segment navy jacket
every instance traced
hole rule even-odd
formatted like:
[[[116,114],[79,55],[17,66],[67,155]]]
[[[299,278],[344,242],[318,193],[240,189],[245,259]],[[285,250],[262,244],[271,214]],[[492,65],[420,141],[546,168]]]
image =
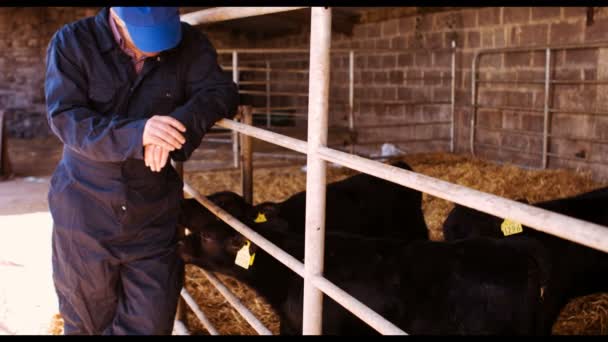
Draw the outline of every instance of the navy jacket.
[[[147,118],[156,115],[171,115],[187,127],[186,142],[180,150],[171,152],[170,157],[176,161],[186,161],[200,144],[206,132],[221,118],[232,118],[237,112],[238,92],[229,75],[222,71],[218,64],[216,51],[206,36],[186,23],[182,23],[183,37],[178,46],[146,61],[140,75],[136,74],[128,56],[122,51],[115,41],[108,23],[109,8],[104,8],[98,15],[71,23],[58,30],[52,38],[47,51],[45,91],[50,127],[64,144],[63,157],[53,176],[49,193],[49,204],[55,223],[60,226],[77,228],[98,237],[103,236],[113,239],[141,233],[141,227],[164,226],[174,221],[177,212],[183,184],[169,162],[160,173],[155,173],[145,166],[143,159],[142,134]]]

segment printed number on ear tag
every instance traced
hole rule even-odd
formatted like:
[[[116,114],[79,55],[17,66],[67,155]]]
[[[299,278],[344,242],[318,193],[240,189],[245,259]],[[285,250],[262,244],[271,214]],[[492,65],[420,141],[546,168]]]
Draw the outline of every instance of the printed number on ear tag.
[[[260,212],[254,221],[256,223],[260,223],[267,222],[267,220],[265,216],[265,214]]]
[[[235,264],[245,269],[247,269],[252,265],[254,260],[255,254],[250,254],[249,249],[250,245],[250,241],[247,241],[245,245],[238,251],[235,261]]]
[[[520,233],[523,232],[523,228],[521,224],[507,219],[505,219],[501,225],[501,231],[503,232],[504,236],[507,236]]]

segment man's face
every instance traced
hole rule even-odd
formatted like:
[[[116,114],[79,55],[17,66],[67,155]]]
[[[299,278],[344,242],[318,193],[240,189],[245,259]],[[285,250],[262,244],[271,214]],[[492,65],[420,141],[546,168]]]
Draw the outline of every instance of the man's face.
[[[129,34],[125,24],[119,16],[114,13],[113,9],[110,9],[110,13],[113,19],[116,23],[119,31],[125,41],[128,48],[134,51],[141,56],[152,57],[156,56],[161,52],[150,53],[141,51],[137,47],[133,42]]]

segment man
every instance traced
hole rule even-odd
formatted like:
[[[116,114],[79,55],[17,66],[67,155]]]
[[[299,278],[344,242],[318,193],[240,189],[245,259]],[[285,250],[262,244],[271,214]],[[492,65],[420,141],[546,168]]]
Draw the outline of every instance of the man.
[[[195,28],[180,22],[177,7],[112,7],[101,10],[98,15],[65,25],[52,38],[47,51],[45,91],[50,127],[64,144],[63,156],[52,177],[48,200],[53,219],[53,277],[66,334],[171,334],[183,276],[183,265],[176,254],[176,225],[183,183],[167,160],[185,161],[200,144],[205,133],[221,118],[232,118],[237,111],[238,97],[236,86],[218,65],[216,52],[207,38]]]

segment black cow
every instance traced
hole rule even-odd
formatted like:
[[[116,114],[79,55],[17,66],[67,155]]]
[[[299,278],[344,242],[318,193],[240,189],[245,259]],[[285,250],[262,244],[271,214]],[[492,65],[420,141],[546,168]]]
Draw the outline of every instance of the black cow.
[[[428,240],[428,231],[422,210],[422,193],[365,173],[361,173],[342,180],[328,184],[326,192],[326,218],[325,227],[327,232],[340,231],[344,233],[356,234],[371,237],[393,238],[409,241],[420,239]],[[275,227],[280,225],[292,232],[305,233],[305,214],[306,192],[300,192],[279,203],[267,202],[256,205],[255,209],[236,193],[225,191],[212,194],[208,198],[227,210],[238,214],[253,210],[258,214],[264,214],[265,219],[274,222]],[[203,227],[210,222],[214,222],[219,219],[194,199],[183,199],[180,225],[194,229]],[[397,162],[391,165],[411,171],[411,166],[403,162]]]
[[[443,229],[446,240],[450,241],[481,236],[510,241],[520,245],[521,249],[535,256],[541,266],[543,292],[543,325],[544,333],[549,333],[562,308],[573,298],[593,293],[608,291],[608,254],[525,226],[523,232],[505,237],[500,228],[504,219],[456,204],[444,222]],[[608,227],[608,188],[602,188],[575,196],[531,204],[534,206]]]
[[[481,238],[449,243],[419,240],[409,243],[399,240],[346,236],[339,234],[327,234],[324,276],[335,284],[408,333],[427,335],[482,335],[486,334],[531,335],[536,333],[536,320],[540,294],[539,271],[534,259],[512,247],[506,241]],[[301,334],[302,319],[303,279],[264,251],[251,243],[249,251],[256,254],[253,263],[248,269],[235,265],[236,253],[249,243],[244,237],[222,222],[218,221],[196,229],[181,243],[180,252],[185,261],[213,271],[233,276],[250,286],[268,301],[280,316],[281,334]],[[361,335],[378,334],[372,328],[328,297],[324,296],[322,334],[327,335]],[[303,236],[273,226],[274,222],[255,223],[256,211],[237,218],[299,260],[303,260],[304,247]]]

